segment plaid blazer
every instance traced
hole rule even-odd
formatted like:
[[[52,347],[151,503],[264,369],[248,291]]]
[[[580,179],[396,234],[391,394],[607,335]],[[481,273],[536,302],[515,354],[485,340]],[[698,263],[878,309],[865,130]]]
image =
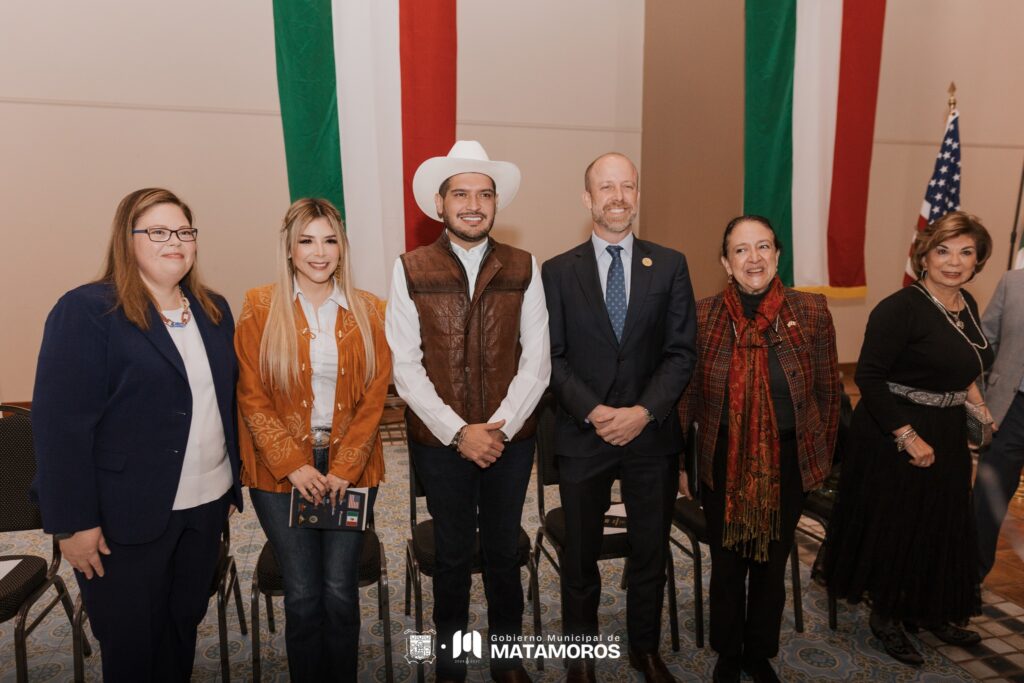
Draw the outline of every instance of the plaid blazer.
[[[810,491],[819,487],[830,470],[837,434],[841,390],[833,323],[824,295],[806,293],[787,288],[777,331],[782,340],[775,348],[781,365],[786,373],[795,411],[799,463],[804,491]],[[734,337],[723,294],[719,294],[697,302],[698,344],[698,361],[696,369],[679,408],[681,424],[685,432],[694,421],[698,425],[697,457],[701,482],[713,489],[712,466],[723,409],[727,410],[727,382]]]

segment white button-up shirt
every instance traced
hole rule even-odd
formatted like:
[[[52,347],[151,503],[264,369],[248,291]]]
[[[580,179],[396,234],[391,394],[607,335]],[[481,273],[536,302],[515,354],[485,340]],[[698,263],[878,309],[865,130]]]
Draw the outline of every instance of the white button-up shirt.
[[[612,257],[606,247],[612,244],[592,233],[592,242],[595,252],[602,293],[605,297],[607,293],[607,277],[612,261]],[[626,301],[629,302],[629,297],[631,281],[631,268],[634,237],[631,232],[617,244],[622,247],[620,255],[624,271]]]
[[[339,370],[337,342],[335,338],[335,330],[340,308],[348,309],[348,303],[344,294],[335,283],[332,293],[316,310],[295,280],[292,287],[304,313],[310,333],[310,358],[312,373],[312,387],[314,398],[310,423],[312,427],[330,427],[333,421],[335,392]]]
[[[421,329],[417,309],[409,294],[402,259],[397,259],[394,266],[390,296],[386,312],[386,335],[393,354],[393,371],[396,388],[401,397],[441,443],[450,444],[457,432],[468,423],[440,398],[423,365]],[[551,368],[547,310],[538,266],[535,258],[531,256],[532,276],[524,295],[519,324],[521,352],[517,373],[510,384],[503,400],[488,422],[506,420],[502,431],[508,438],[517,433],[534,410],[549,382]],[[479,269],[487,248],[487,241],[468,250],[452,244],[453,250],[466,270],[469,286],[468,295],[472,298]]]

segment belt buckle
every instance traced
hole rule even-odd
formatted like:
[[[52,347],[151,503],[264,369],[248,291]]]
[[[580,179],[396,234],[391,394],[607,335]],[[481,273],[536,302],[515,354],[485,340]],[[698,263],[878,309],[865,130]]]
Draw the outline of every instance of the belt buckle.
[[[313,447],[321,448],[329,446],[330,440],[330,432],[325,430],[319,430],[315,429],[311,431],[311,439]]]

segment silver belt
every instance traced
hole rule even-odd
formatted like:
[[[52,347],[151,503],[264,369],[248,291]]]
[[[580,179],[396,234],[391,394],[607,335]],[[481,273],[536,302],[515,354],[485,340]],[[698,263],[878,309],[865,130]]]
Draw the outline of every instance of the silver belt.
[[[330,427],[313,427],[311,430],[311,440],[313,448],[321,448],[328,447],[330,443],[330,437],[331,431]]]
[[[916,388],[892,382],[886,382],[890,392],[917,404],[942,408],[962,405],[966,402],[967,390],[949,392],[935,392]]]

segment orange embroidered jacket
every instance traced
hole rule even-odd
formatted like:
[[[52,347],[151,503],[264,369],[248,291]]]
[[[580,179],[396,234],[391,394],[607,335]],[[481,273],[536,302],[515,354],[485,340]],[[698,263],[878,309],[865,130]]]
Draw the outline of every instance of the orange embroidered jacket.
[[[312,374],[307,323],[300,304],[295,301],[296,332],[300,337],[298,383],[289,394],[269,388],[260,377],[259,362],[260,343],[269,312],[271,295],[275,284],[248,290],[235,330],[235,347],[239,364],[237,394],[240,423],[241,478],[244,485],[270,492],[289,492],[292,487],[286,476],[304,464],[313,464],[310,436],[310,421],[313,402]],[[384,303],[368,292],[357,290],[357,295],[370,304],[370,319],[376,356],[376,373],[369,385],[364,387],[365,365],[363,340],[351,311],[339,309],[336,326],[339,372],[336,390],[329,461],[329,472],[358,486],[375,486],[384,479],[384,462],[379,427],[392,370],[391,357],[384,330]]]

